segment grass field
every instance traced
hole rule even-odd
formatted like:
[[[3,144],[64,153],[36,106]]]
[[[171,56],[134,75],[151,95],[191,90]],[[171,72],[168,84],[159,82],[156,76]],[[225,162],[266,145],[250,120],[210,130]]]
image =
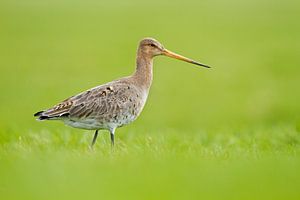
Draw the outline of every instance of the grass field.
[[[252,199],[300,199],[300,68],[300,5],[299,1],[240,1],[236,0],[222,1],[137,1],[74,1],[0,0],[0,199]],[[134,70],[136,48],[139,40],[148,36],[154,37],[163,43],[168,49],[212,66],[212,69],[198,68],[189,64],[163,57],[155,58],[154,80],[146,107],[137,121],[116,131],[116,148],[111,151],[108,133],[104,131],[99,137],[94,152],[88,148],[94,132],[70,128],[58,122],[36,122],[32,114],[41,109],[49,107],[71,95],[122,76],[128,75]]]

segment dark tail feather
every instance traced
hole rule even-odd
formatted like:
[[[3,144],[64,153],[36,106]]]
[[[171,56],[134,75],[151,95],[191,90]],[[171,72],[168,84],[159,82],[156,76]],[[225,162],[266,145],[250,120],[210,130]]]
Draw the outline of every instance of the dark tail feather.
[[[36,113],[35,112],[34,117],[38,117],[37,120],[45,120],[53,118],[54,117],[48,117],[50,116],[43,115],[45,111],[40,111]]]
[[[41,116],[44,111],[40,111],[34,114],[35,117],[40,116]]]
[[[52,117],[45,116],[41,116],[37,119],[40,120],[46,120],[52,118]]]
[[[56,119],[62,117],[68,117],[69,115],[69,113],[64,113],[60,115],[56,115],[50,116],[46,114],[45,115],[45,111],[41,111],[34,114],[35,117],[38,117],[37,120],[43,120]]]

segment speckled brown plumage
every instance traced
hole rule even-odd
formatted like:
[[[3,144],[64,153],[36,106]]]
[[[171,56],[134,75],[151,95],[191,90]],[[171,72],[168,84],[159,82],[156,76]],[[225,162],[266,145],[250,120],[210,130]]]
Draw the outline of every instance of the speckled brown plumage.
[[[130,123],[138,117],[144,107],[152,81],[152,75],[153,57],[159,55],[164,55],[202,66],[207,67],[207,66],[169,51],[164,48],[159,42],[151,38],[145,38],[140,42],[137,54],[137,65],[135,73],[133,75],[107,83],[88,90],[65,100],[53,107],[47,110],[38,112],[34,115],[40,120],[60,120],[70,126],[83,129],[96,130],[93,140],[92,147],[95,142],[98,134],[98,130],[105,129],[110,131],[112,144],[114,144],[114,135],[115,129],[122,126]]]

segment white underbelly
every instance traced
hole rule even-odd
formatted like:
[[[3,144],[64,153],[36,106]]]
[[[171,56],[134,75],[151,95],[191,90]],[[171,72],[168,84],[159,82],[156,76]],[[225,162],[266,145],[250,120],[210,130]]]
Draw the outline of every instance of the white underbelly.
[[[76,128],[92,130],[104,129],[102,128],[103,124],[100,123],[94,119],[77,120],[73,119],[66,119],[62,121],[64,122],[64,123],[69,126]]]
[[[76,128],[91,130],[96,130],[105,129],[109,130],[126,125],[132,122],[136,119],[136,116],[131,115],[129,116],[115,120],[112,119],[107,122],[103,122],[96,119],[67,119],[63,120],[64,123],[69,126]]]

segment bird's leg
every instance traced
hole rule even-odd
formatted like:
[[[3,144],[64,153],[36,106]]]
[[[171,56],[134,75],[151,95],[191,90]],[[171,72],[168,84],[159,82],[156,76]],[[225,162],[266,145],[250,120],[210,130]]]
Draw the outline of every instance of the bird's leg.
[[[94,145],[96,141],[98,134],[98,130],[96,130],[94,136],[90,147],[93,148]]]
[[[114,144],[114,137],[115,129],[111,129],[110,131],[111,145],[113,148]]]

